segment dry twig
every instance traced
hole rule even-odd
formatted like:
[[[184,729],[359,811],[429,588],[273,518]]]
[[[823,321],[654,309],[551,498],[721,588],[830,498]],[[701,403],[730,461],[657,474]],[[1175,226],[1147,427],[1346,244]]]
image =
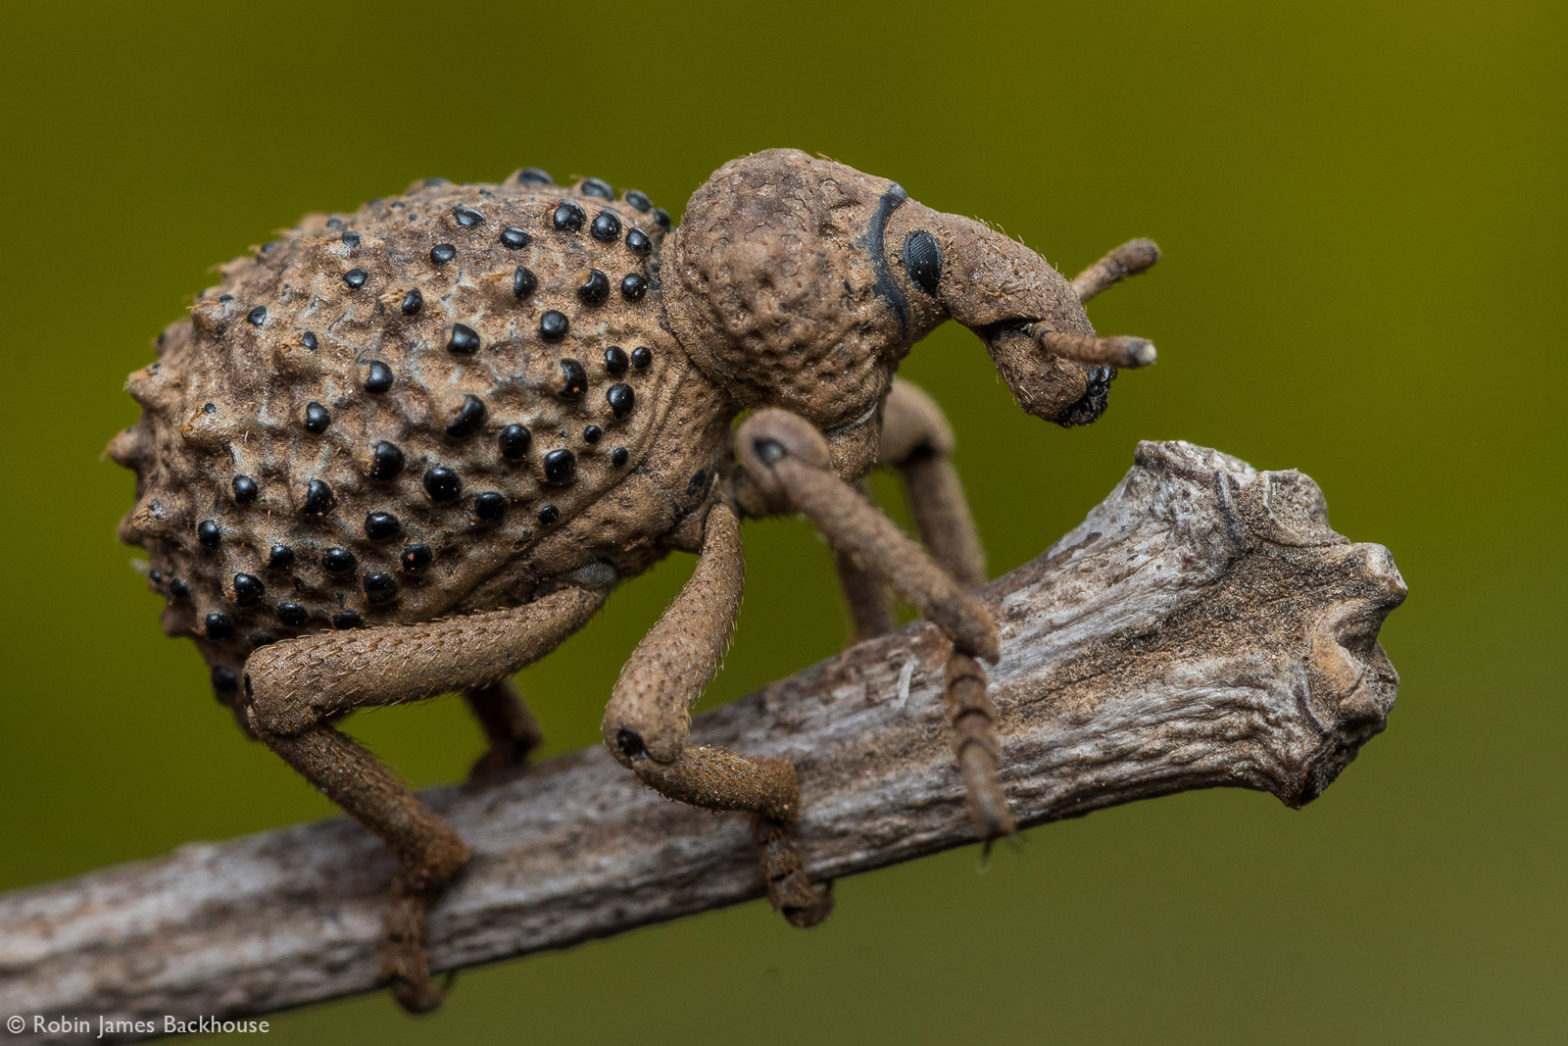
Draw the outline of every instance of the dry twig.
[[[1125,480],[1086,520],[1043,555],[989,586],[985,594],[1001,626],[1003,657],[992,675],[1002,743],[1002,779],[1020,826],[1033,825],[1140,798],[1225,784],[1268,791],[1294,807],[1315,797],[1384,724],[1398,680],[1376,641],[1380,623],[1406,592],[1387,550],[1335,535],[1316,484],[1296,472],[1259,473],[1237,459],[1182,443],[1144,443]],[[66,1016],[248,1015],[372,989],[391,859],[378,839],[341,820],[180,849],[171,856],[0,897],[0,1013]],[[501,787],[472,796],[442,789],[429,797],[471,845],[476,858],[431,914],[431,962],[443,970],[571,944],[761,895],[744,817],[707,814],[645,791],[600,748],[550,762]],[[861,645],[698,720],[695,740],[795,759],[801,771],[801,845],[815,880],[846,876],[964,844],[972,839],[941,701],[945,643],[932,627],[919,625]]]

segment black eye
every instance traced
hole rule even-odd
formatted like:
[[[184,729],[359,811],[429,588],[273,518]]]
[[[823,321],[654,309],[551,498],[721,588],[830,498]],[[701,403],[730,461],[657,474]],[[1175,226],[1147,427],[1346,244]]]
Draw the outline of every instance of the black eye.
[[[933,235],[923,229],[909,233],[904,243],[902,255],[906,270],[911,280],[929,295],[935,296],[942,276],[942,258],[940,246]]]

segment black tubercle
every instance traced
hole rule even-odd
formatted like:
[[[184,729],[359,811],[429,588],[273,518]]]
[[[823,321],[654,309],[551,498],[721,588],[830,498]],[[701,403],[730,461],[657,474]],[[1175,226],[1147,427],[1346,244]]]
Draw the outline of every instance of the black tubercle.
[[[613,243],[619,238],[622,227],[620,220],[615,214],[609,211],[602,211],[594,220],[590,228],[590,234],[596,240],[602,243]]]
[[[389,480],[396,477],[403,469],[405,462],[404,452],[392,442],[380,441],[374,446],[371,469],[371,476],[376,479]]]
[[[587,387],[587,375],[583,364],[577,360],[566,358],[559,361],[563,382],[556,392],[557,397],[567,400],[577,400],[583,396]]]
[[[452,353],[458,355],[472,355],[480,349],[480,336],[470,327],[461,323],[454,323],[447,348]]]
[[[568,334],[570,326],[568,317],[557,310],[548,310],[540,317],[539,328],[541,338],[546,341],[553,342],[562,340]]]
[[[323,554],[321,560],[323,568],[329,573],[336,574],[345,574],[354,570],[357,564],[357,559],[352,551],[341,547],[328,548]]]
[[[322,515],[329,511],[335,503],[335,497],[329,484],[319,479],[312,479],[308,481],[305,498],[301,505],[300,512],[305,515]]]
[[[577,471],[576,457],[570,449],[557,449],[546,455],[543,463],[546,482],[559,486],[570,484],[575,480]]]
[[[377,572],[365,574],[362,583],[368,602],[373,605],[378,605],[390,602],[397,597],[399,585],[395,577],[386,573]]]
[[[462,404],[451,421],[445,427],[446,434],[454,438],[463,439],[473,435],[482,428],[487,416],[487,407],[481,398],[472,394],[466,394]]]
[[[585,305],[594,306],[601,305],[607,300],[610,290],[609,280],[605,273],[598,269],[591,269],[587,279],[576,291],[577,296]]]
[[[902,257],[906,271],[913,282],[929,295],[936,296],[942,274],[942,252],[939,244],[933,235],[924,229],[908,233],[903,246]]]
[[[461,480],[453,469],[443,466],[436,466],[427,470],[424,476],[423,484],[430,499],[437,503],[448,503],[456,501],[461,496],[462,488]]]
[[[237,604],[241,606],[248,606],[256,604],[264,594],[265,587],[262,581],[253,575],[246,573],[236,573],[233,577],[233,586]]]
[[[508,499],[502,494],[493,490],[476,495],[474,501],[474,509],[476,517],[484,522],[498,522],[505,517],[509,506]]]
[[[373,394],[381,394],[390,390],[394,382],[394,374],[390,367],[381,360],[370,360],[368,364],[368,371],[363,386],[365,392]]]
[[[374,541],[382,541],[389,540],[399,535],[402,531],[401,523],[394,514],[384,511],[371,511],[366,517],[364,528],[367,537]]]
[[[520,424],[514,423],[503,427],[498,436],[498,448],[503,458],[509,461],[518,461],[526,457],[531,446],[532,439],[530,429]]]
[[[580,205],[572,201],[563,201],[555,209],[552,215],[552,223],[557,230],[565,232],[579,232],[586,221],[586,213]]]
[[[303,426],[307,432],[314,434],[322,434],[331,424],[331,414],[321,403],[313,401],[307,404]]]
[[[622,419],[632,412],[635,402],[635,393],[632,387],[622,381],[613,385],[606,391],[606,399],[615,418]]]

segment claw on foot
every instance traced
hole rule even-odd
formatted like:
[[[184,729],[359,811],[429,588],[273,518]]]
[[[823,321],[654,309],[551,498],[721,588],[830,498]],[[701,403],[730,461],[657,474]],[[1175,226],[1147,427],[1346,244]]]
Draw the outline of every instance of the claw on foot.
[[[427,913],[432,897],[427,893],[408,889],[399,881],[394,884],[385,917],[385,934],[381,954],[381,975],[388,983],[395,999],[404,1010],[413,1014],[429,1013],[441,1005],[452,980],[450,974],[441,986],[432,983],[429,973],[427,947]]]
[[[970,819],[988,852],[992,840],[1015,834],[1016,827],[998,778],[1000,743],[995,728],[996,711],[987,693],[987,678],[983,667],[972,658],[955,652],[949,660],[946,671],[944,693],[947,716],[952,732],[955,757],[966,790],[966,804]]]
[[[834,906],[830,882],[814,887],[806,874],[789,825],[759,813],[753,818],[752,833],[757,847],[759,864],[766,883],[770,903],[793,926],[807,928],[821,923],[831,912]]]

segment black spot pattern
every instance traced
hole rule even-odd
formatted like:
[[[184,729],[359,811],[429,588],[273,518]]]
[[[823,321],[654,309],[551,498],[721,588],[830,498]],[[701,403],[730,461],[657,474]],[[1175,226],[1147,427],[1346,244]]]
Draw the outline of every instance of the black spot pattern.
[[[658,241],[669,220],[637,189],[621,196],[598,178],[557,190],[546,173],[530,168],[502,187],[430,185],[331,220],[329,241],[316,218],[198,300],[198,349],[223,373],[245,352],[246,380],[224,385],[201,379],[178,406],[193,448],[223,447],[224,455],[169,515],[175,553],[148,567],[148,583],[167,598],[176,629],[257,647],[325,628],[412,621],[447,590],[471,592],[475,541],[526,552],[540,530],[577,517],[607,485],[619,481],[647,435],[638,425],[637,401],[664,403],[664,368],[654,372],[652,352],[668,342],[654,310],[631,312],[624,305],[658,296]],[[172,325],[162,361],[177,361],[191,335]],[[232,677],[245,654],[225,645],[214,680]],[[144,519],[163,521],[150,497],[140,506]],[[267,389],[260,403],[244,399],[261,386]]]

